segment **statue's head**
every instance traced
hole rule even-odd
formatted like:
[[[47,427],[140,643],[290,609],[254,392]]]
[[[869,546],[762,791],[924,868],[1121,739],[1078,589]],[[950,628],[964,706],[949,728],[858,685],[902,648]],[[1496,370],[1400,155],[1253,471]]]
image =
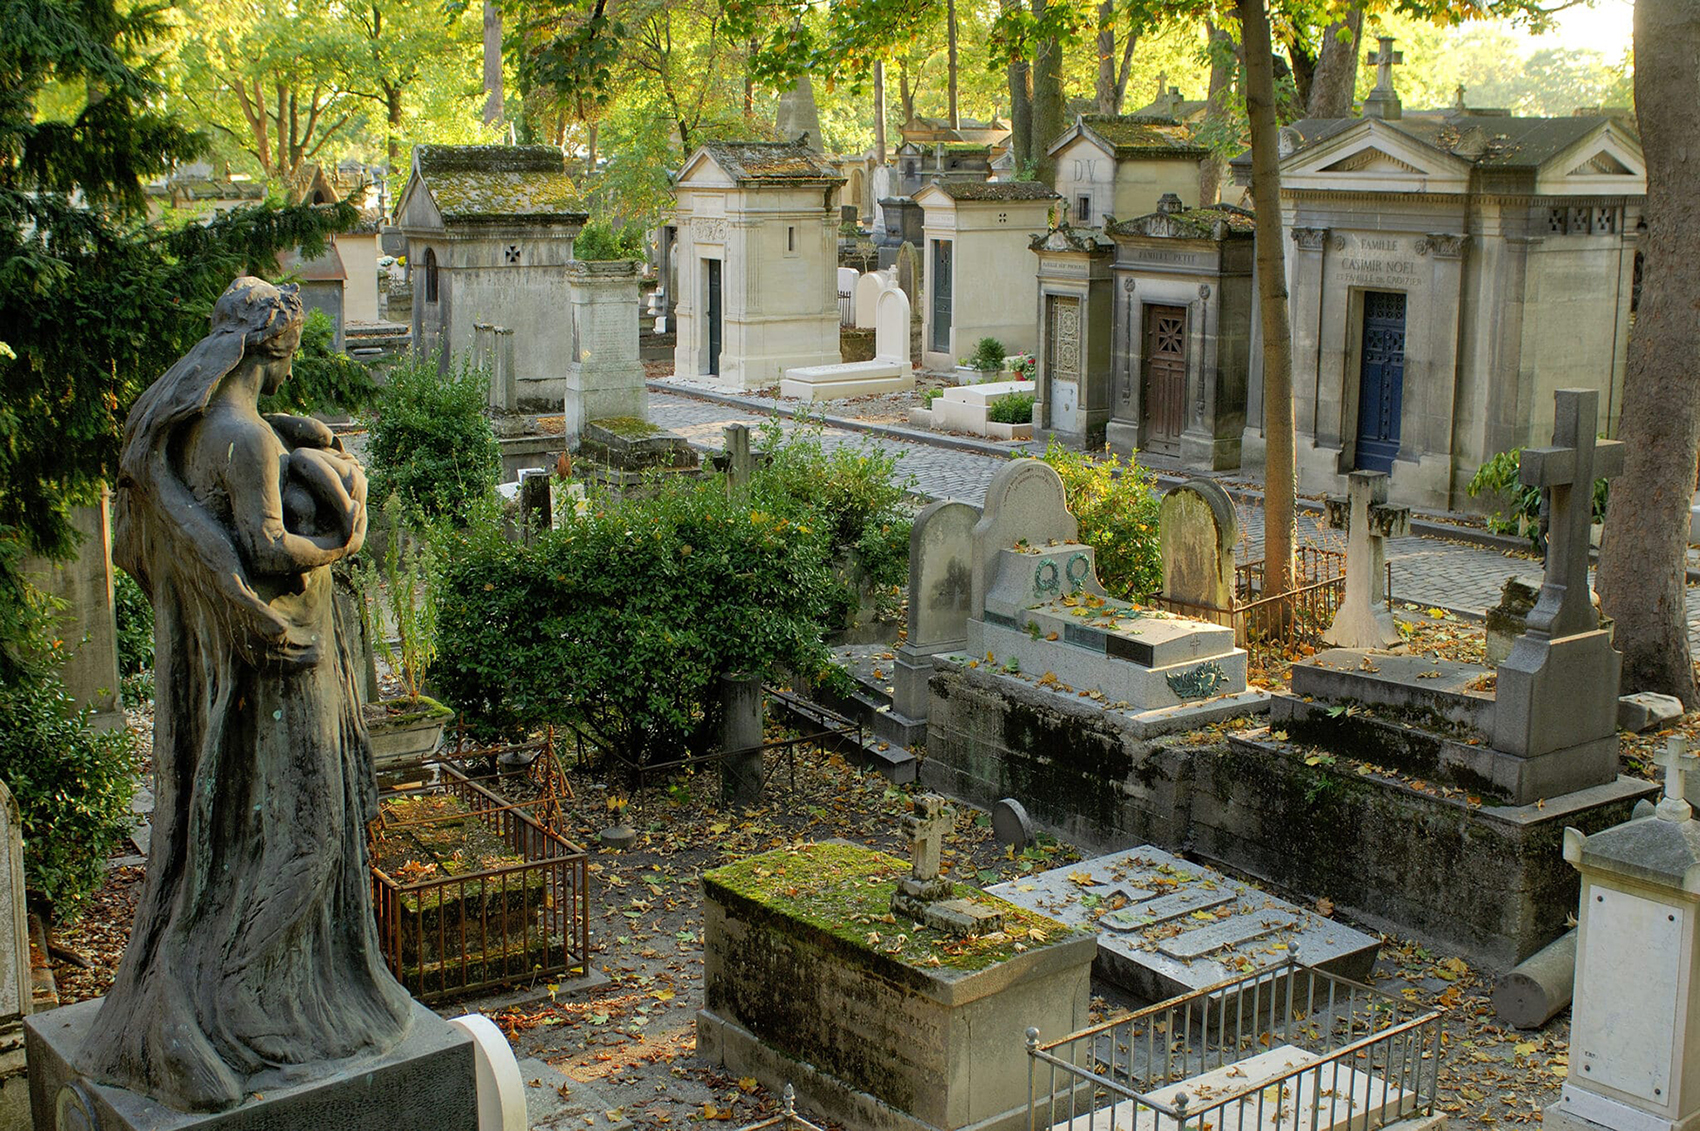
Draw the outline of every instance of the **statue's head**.
[[[305,316],[297,285],[276,286],[258,278],[245,276],[236,279],[217,301],[212,316],[212,332],[242,332],[245,354],[258,355],[274,364],[267,364],[263,392],[273,394],[289,372],[289,360],[299,344]]]

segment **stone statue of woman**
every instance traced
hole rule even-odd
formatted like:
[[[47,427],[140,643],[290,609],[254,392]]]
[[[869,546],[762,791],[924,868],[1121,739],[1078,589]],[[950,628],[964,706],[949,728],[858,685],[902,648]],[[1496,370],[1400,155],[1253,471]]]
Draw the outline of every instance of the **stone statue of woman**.
[[[334,610],[331,563],[360,550],[366,531],[365,475],[328,429],[310,418],[260,414],[256,400],[288,378],[304,320],[297,289],[238,278],[214,306],[211,333],[141,396],[126,421],[116,504],[115,558],[140,582],[156,609],[155,744],[156,808],[147,877],[118,976],[83,1049],[80,1067],[93,1077],[192,1112],[230,1109],[249,1094],[338,1070],[347,1058],[384,1053],[406,1035],[413,1003],[383,963],[371,908],[363,825],[377,813],[369,744],[354,689],[358,666]]]

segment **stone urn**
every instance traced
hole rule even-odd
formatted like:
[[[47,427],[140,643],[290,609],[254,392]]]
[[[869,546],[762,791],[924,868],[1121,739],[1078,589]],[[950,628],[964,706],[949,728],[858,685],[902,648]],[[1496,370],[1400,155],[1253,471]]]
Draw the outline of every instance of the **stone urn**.
[[[455,716],[452,710],[435,700],[422,695],[415,702],[402,696],[365,707],[366,722],[372,747],[375,769],[379,771],[416,763],[433,753],[440,747],[446,725]]]

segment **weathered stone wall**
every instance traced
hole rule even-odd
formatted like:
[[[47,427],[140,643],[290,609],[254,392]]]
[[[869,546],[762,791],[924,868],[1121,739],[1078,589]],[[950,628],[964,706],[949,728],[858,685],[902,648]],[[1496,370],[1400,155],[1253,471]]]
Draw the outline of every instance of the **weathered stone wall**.
[[[1185,849],[1268,881],[1298,897],[1325,897],[1374,926],[1435,940],[1498,968],[1508,968],[1560,934],[1577,903],[1577,878],[1560,853],[1564,826],[1593,832],[1628,819],[1634,800],[1587,790],[1535,806],[1493,808],[1361,774],[1350,762],[1306,764],[1305,753],[1270,739],[1264,728],[1210,742],[1141,737],[1094,701],[1069,699],[979,670],[945,668],[932,676],[928,741],[919,779],[929,786],[983,805],[1015,796],[1041,824],[1082,845],[1118,848],[1141,843]]]
[[[1131,843],[1179,844],[1185,837],[1190,754],[1170,747],[1174,739],[1142,739],[1094,701],[1083,699],[1077,707],[1017,681],[1000,679],[972,669],[940,669],[929,682],[931,694],[926,756],[919,775],[924,784],[984,806],[1010,795],[1021,800],[1035,818],[1076,843],[1121,848]]]

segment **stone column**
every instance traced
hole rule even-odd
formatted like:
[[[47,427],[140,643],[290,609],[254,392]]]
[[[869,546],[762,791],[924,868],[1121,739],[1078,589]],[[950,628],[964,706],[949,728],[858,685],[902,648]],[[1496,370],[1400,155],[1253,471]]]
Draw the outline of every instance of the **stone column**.
[[[104,487],[96,503],[73,508],[71,522],[81,540],[75,559],[61,562],[38,558],[27,559],[24,569],[33,584],[43,592],[66,603],[56,622],[56,630],[65,643],[61,675],[68,692],[80,706],[92,708],[91,724],[98,730],[123,729],[125,721],[120,692],[111,537],[110,494]]]
[[[723,787],[727,800],[734,802],[747,802],[760,799],[765,774],[763,756],[760,748],[764,734],[764,695],[761,677],[742,673],[731,673],[718,677],[721,711],[720,749],[727,755],[722,763]]]
[[[639,355],[638,328],[640,297],[640,263],[636,260],[576,261],[569,264],[569,294],[573,324],[573,355],[567,368],[564,414],[568,450],[572,450],[587,421],[624,417],[647,420],[648,396],[644,368]]]
[[[0,1128],[26,1128],[30,1126],[30,1108],[21,1019],[32,1012],[32,991],[23,872],[20,812],[4,782],[0,782]]]
[[[1321,306],[1325,249],[1330,229],[1319,227],[1294,227],[1290,229],[1295,248],[1290,275],[1290,314],[1292,330],[1292,383],[1295,406],[1296,435],[1303,437],[1316,435],[1316,410],[1321,344]]]

